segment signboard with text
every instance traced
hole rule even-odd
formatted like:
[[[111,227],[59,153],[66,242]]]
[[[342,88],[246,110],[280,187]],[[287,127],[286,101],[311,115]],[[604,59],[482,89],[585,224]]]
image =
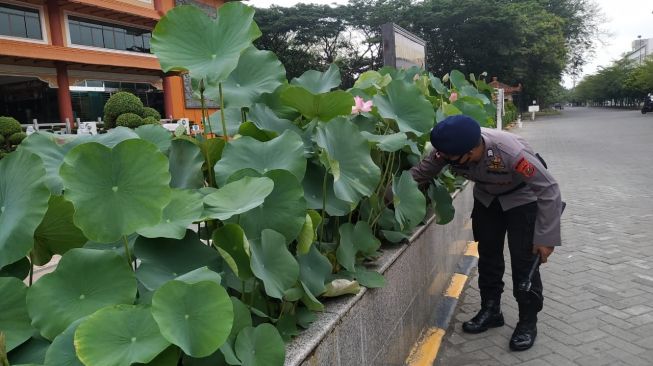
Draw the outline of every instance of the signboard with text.
[[[393,23],[387,23],[381,26],[383,42],[383,53],[384,65],[405,69],[414,66],[424,69],[426,68],[426,49],[425,51],[426,42],[422,39]]]

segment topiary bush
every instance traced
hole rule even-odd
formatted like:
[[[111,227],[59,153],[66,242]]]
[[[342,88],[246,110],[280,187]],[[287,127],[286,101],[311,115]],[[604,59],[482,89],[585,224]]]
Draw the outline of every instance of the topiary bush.
[[[4,136],[0,134],[0,146],[4,145],[5,144],[5,140],[6,140]]]
[[[152,117],[153,118],[157,120],[157,122],[161,119],[161,115],[160,114],[156,109],[149,107],[144,107],[143,109],[143,113],[140,115],[144,118]]]
[[[138,115],[133,113],[124,113],[117,117],[116,121],[116,125],[131,128],[136,128],[144,124],[144,120]]]
[[[18,132],[13,134],[8,138],[9,145],[19,145],[27,136],[27,134],[23,132]]]
[[[12,117],[0,116],[0,135],[6,138],[14,134],[22,131],[21,124],[17,120]]]
[[[131,113],[135,114],[139,117],[143,115],[144,107],[142,101],[134,94],[127,92],[118,92],[110,97],[104,107],[104,116],[105,128],[112,128],[116,126],[117,118],[123,114],[127,113]]]
[[[143,118],[143,124],[147,124],[158,125],[160,124],[160,120],[156,118],[151,116],[146,116],[148,117]]]

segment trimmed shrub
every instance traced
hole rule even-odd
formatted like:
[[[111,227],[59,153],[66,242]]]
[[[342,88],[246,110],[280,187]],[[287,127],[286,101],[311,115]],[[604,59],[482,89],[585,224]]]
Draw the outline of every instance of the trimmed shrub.
[[[1,133],[0,135],[0,146],[4,145],[5,143],[5,138]]]
[[[11,117],[0,116],[0,135],[5,136],[3,137],[8,137],[14,134],[22,131],[21,124],[15,119]]]
[[[132,113],[139,116],[143,115],[143,111],[144,109],[142,101],[134,94],[127,92],[118,92],[110,97],[104,107],[104,116],[105,128],[112,128],[116,126],[117,118],[123,114],[128,113]]]
[[[26,133],[22,132],[18,132],[13,134],[8,138],[10,145],[18,145],[27,137]]]
[[[160,114],[156,109],[149,107],[144,107],[143,110],[143,114],[141,115],[143,118],[152,117],[157,120],[157,122],[161,119],[161,115]]]
[[[151,116],[146,116],[148,117],[143,118],[143,124],[149,124],[156,125],[160,125],[160,120],[156,118]]]
[[[0,160],[9,154],[10,153],[4,150],[0,150]]]
[[[130,128],[134,129],[144,124],[143,119],[139,115],[132,113],[122,113],[116,120],[116,125]]]

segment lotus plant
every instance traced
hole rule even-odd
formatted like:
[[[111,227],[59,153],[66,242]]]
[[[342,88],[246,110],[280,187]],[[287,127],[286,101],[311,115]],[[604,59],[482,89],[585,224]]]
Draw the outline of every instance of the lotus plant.
[[[261,34],[253,19],[254,10],[238,2],[228,2],[220,8],[215,21],[193,6],[178,6],[167,13],[153,31],[152,48],[165,72],[187,73],[200,99],[216,100],[222,106],[214,116],[203,110],[204,136],[173,136],[161,127],[147,124],[134,130],[118,127],[103,135],[64,137],[38,131],[0,162],[0,341],[0,362],[15,364],[64,365],[283,365],[286,342],[310,325],[328,297],[358,292],[361,287],[383,287],[384,277],[373,269],[383,245],[404,241],[425,218],[429,200],[440,224],[453,218],[450,191],[461,181],[446,171],[425,196],[406,170],[423,156],[431,126],[448,115],[466,113],[484,125],[491,123],[494,110],[485,84],[453,70],[445,82],[419,69],[399,70],[387,68],[362,74],[352,89],[340,90],[340,72],[334,64],[323,72],[311,70],[287,82],[284,68],[273,53],[255,49],[251,42]],[[55,254],[62,256],[56,270],[33,282],[33,266],[47,264]],[[395,197],[392,208],[386,206],[382,195],[389,186]],[[211,138],[211,131],[220,133],[223,138]]]

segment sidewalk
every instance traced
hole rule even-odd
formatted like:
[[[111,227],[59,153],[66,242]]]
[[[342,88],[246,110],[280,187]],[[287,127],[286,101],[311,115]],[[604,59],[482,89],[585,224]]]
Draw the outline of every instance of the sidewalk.
[[[513,131],[524,136],[545,159],[561,187],[563,198],[569,204],[562,220],[563,246],[556,249],[549,262],[541,268],[544,286],[545,303],[538,325],[538,338],[533,348],[523,352],[509,352],[508,343],[518,317],[508,262],[502,304],[506,325],[477,335],[462,333],[461,324],[475,315],[480,303],[476,272],[472,275],[444,338],[435,365],[443,366],[528,365],[580,366],[621,365],[653,366],[653,172],[648,163],[653,155],[653,120],[633,111],[607,111],[598,109],[573,108],[565,110],[562,116],[525,122],[523,129]]]

